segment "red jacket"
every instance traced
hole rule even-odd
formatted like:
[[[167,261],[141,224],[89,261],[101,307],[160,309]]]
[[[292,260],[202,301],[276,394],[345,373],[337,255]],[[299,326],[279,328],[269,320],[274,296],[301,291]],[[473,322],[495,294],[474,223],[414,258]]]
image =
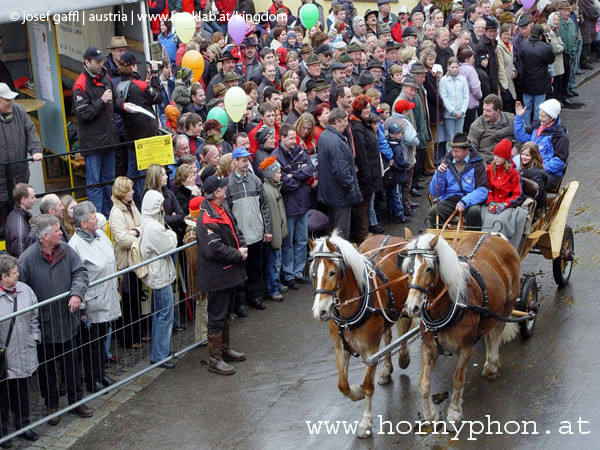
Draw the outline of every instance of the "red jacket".
[[[491,163],[486,168],[488,180],[488,198],[485,204],[490,204],[491,202],[504,203],[510,206],[517,206],[521,191],[519,174],[514,165],[506,173],[503,166],[497,167],[497,172],[495,177]]]
[[[402,43],[402,27],[399,21],[392,27],[391,31],[392,37],[396,42]]]
[[[227,23],[231,17],[236,4],[238,0],[216,0],[215,4],[220,14],[217,18],[219,23]]]
[[[257,126],[251,130],[248,135],[250,144],[250,153],[255,154],[259,146],[257,141],[255,137],[257,132],[263,125],[263,120],[261,119]],[[276,121],[274,125],[275,127],[275,145],[278,146],[280,141],[279,134],[279,130],[280,126]]]
[[[149,9],[149,13],[158,17],[158,14],[162,18],[169,19],[169,11],[168,4],[167,0],[148,0]],[[153,35],[157,36],[160,32],[160,21],[157,17],[151,20],[151,27]],[[164,8],[160,9],[163,5],[164,3]]]
[[[195,10],[194,3],[194,1],[192,0],[183,0],[182,3],[182,12],[187,12],[191,14],[193,14]]]

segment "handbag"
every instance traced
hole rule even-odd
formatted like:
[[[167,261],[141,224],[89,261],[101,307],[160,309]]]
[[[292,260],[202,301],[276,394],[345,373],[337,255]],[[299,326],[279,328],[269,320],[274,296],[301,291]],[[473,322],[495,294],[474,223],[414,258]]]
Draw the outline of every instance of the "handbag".
[[[13,329],[16,318],[17,317],[13,317],[10,325],[5,344],[4,347],[0,346],[0,381],[6,379],[8,374],[7,375],[8,370],[7,359],[6,353],[10,342]],[[17,298],[15,295],[14,302],[14,308],[13,312],[17,312]]]
[[[141,243],[141,238],[137,238],[131,247],[129,251],[129,267],[136,265],[144,261],[141,251],[140,247]],[[147,276],[149,268],[147,264],[134,270],[135,274],[140,280]]]

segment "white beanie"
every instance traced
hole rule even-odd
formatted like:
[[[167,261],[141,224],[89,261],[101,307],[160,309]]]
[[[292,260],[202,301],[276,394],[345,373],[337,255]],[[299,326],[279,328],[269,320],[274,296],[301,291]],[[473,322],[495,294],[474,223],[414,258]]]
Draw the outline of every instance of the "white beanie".
[[[549,116],[553,119],[557,119],[560,114],[561,110],[561,105],[559,101],[555,99],[549,99],[542,103],[538,108],[542,110]]]

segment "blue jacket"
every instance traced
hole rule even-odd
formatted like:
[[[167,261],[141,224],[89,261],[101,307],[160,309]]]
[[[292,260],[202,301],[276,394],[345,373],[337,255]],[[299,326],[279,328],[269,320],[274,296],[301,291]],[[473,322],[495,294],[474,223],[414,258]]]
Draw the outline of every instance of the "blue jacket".
[[[378,126],[378,130],[377,134],[378,142],[380,153],[384,156],[387,161],[391,161],[393,158],[393,152],[389,143],[386,138],[385,129],[382,121],[380,119]],[[372,107],[371,110],[379,116],[379,113],[377,113],[376,109]]]
[[[411,166],[404,157],[404,148],[406,147],[402,140],[401,141],[397,141],[392,138],[389,138],[389,143],[393,152],[393,156],[394,163],[391,170],[393,171],[394,182],[397,184],[401,184],[405,182],[407,178],[406,170]]]
[[[559,117],[555,125],[543,131],[539,137],[537,137],[537,129],[540,123],[536,123],[532,133],[528,134],[525,128],[522,116],[516,116],[514,123],[514,132],[515,138],[521,142],[526,142],[531,141],[537,143],[543,161],[546,172],[561,177],[564,172],[565,164],[569,155],[569,148],[568,131],[561,125]]]
[[[488,183],[485,164],[482,158],[476,150],[471,148],[468,161],[461,175],[459,176],[452,158],[451,152],[444,157],[448,167],[444,173],[440,173],[437,169],[434,174],[430,183],[430,192],[433,197],[439,197],[441,201],[454,196],[462,196],[460,202],[464,205],[465,209],[471,206],[481,204],[487,200],[488,194]]]
[[[163,47],[169,57],[171,64],[175,66],[177,47],[175,40],[175,38],[172,32],[169,32],[167,36],[164,36],[163,33],[159,33],[158,39],[160,43]]]
[[[320,136],[318,146],[318,164],[319,168],[318,201],[325,205],[336,208],[345,208],[362,202],[362,196],[358,183],[353,153],[344,135],[331,126],[327,127]]]
[[[281,167],[282,175],[281,179],[282,183],[281,192],[283,199],[287,216],[292,216],[301,215],[307,212],[310,207],[310,187],[307,182],[313,176],[314,168],[309,155],[298,145],[288,152],[279,145],[272,153],[276,158]]]

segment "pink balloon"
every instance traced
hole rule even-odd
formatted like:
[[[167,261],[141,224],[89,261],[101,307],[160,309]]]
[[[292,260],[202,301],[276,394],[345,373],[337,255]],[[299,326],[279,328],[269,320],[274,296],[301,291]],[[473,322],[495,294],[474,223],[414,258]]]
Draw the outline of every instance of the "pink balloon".
[[[245,36],[246,30],[246,23],[242,16],[236,14],[232,16],[228,24],[228,30],[229,34],[236,44],[241,45]]]
[[[522,0],[522,5],[528,10],[534,5],[536,0]]]

